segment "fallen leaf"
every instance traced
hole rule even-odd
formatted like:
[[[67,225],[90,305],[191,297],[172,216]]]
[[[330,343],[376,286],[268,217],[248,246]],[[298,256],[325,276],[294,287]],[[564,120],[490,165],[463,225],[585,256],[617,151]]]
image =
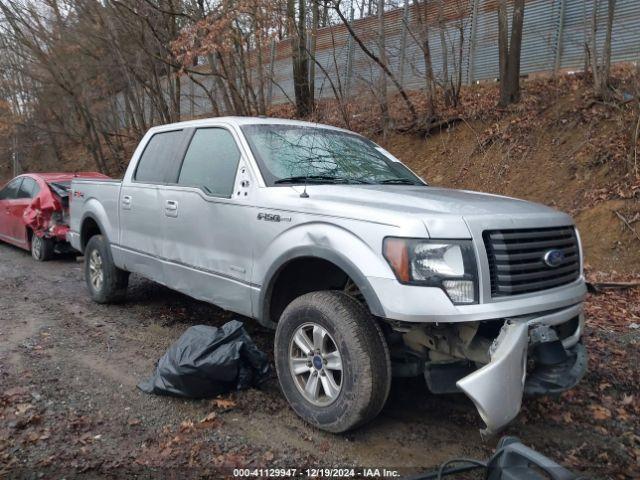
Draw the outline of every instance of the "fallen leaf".
[[[216,419],[217,417],[217,413],[215,412],[210,412],[209,414],[202,419],[201,418],[200,423],[203,423],[210,422]]]
[[[592,411],[592,415],[594,419],[599,420],[605,420],[610,419],[612,415],[610,410],[604,407],[600,406],[591,406],[589,407]]]
[[[211,401],[211,403],[217,408],[223,410],[230,410],[236,407],[238,405],[237,404],[234,400],[230,399],[220,398],[216,398]]]

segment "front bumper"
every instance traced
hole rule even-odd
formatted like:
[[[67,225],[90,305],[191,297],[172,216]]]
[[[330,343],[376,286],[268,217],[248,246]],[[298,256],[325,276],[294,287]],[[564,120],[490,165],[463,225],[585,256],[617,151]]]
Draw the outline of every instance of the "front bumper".
[[[581,304],[569,308],[539,316],[531,316],[507,318],[498,336],[493,343],[490,350],[490,362],[457,382],[456,386],[473,401],[482,419],[486,425],[485,433],[495,433],[516,417],[521,407],[523,393],[540,394],[555,394],[575,386],[585,373],[587,366],[587,358],[586,351],[579,341],[584,323]],[[572,335],[562,340],[562,345],[567,352],[567,361],[549,368],[533,370],[527,378],[527,364],[529,348],[529,329],[539,325],[554,326],[572,319],[576,314],[580,315],[579,326]]]
[[[400,284],[397,280],[377,277],[366,277],[376,295],[383,311],[374,313],[387,319],[415,323],[457,323],[535,315],[540,316],[540,312],[560,309],[581,303],[585,298],[587,291],[583,276],[569,284],[544,291],[496,299],[486,299],[481,296],[480,303],[469,305],[454,305],[442,289],[434,287],[414,286]]]

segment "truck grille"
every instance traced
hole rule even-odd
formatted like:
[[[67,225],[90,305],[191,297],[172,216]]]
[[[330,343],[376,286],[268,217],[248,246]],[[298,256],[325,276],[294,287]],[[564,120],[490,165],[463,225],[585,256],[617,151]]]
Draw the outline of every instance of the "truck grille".
[[[484,231],[483,236],[490,269],[492,296],[508,296],[534,292],[552,288],[570,283],[578,278],[580,273],[580,264],[579,247],[574,227],[559,227],[557,228],[498,230]],[[561,250],[565,257],[558,265],[551,267],[544,262],[545,254],[552,250]]]

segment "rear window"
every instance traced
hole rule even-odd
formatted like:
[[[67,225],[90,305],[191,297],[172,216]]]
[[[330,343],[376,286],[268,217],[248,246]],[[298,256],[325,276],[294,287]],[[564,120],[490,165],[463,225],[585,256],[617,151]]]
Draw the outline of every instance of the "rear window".
[[[17,198],[27,199],[30,198],[34,198],[38,192],[39,188],[37,182],[33,179],[29,177],[24,177],[21,185],[19,190]]]
[[[48,183],[51,190],[61,198],[68,197],[71,186],[71,181],[65,181],[63,182],[52,182]]]
[[[182,146],[183,131],[181,130],[157,133],[148,142],[142,155],[138,163],[134,177],[134,181],[145,183],[167,183],[170,177],[175,170],[175,164],[181,159],[177,158]]]

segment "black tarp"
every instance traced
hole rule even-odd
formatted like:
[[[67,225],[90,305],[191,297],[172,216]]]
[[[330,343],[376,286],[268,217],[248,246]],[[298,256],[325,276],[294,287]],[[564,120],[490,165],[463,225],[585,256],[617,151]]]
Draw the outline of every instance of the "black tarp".
[[[269,366],[266,354],[259,350],[246,332],[241,322],[233,320],[218,328],[205,325],[197,325],[189,328],[167,351],[157,363],[155,374],[149,380],[139,383],[138,388],[147,393],[194,398],[205,398],[236,390],[258,385],[268,377]]]

